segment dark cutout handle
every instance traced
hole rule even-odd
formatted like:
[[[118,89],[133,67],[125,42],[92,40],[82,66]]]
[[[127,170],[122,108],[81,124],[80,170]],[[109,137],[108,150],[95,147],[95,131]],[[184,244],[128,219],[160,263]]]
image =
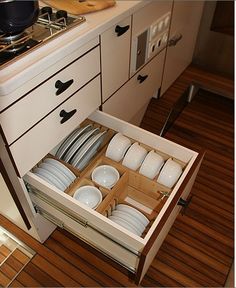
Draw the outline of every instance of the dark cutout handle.
[[[118,25],[115,27],[115,32],[116,32],[118,37],[122,35],[126,32],[128,31],[130,26],[129,25],[125,26],[123,26],[123,27]]]
[[[138,75],[137,80],[138,80],[140,84],[145,81],[148,77],[148,75],[142,76],[143,75]]]
[[[76,109],[73,110],[69,112],[67,112],[63,109],[64,110],[61,110],[59,115],[61,116],[59,117],[63,117],[62,118],[60,122],[62,124],[64,123],[72,117],[77,111]]]
[[[70,87],[74,81],[73,79],[70,80],[64,83],[59,80],[56,81],[55,86],[57,88],[56,95],[60,95],[62,93]]]

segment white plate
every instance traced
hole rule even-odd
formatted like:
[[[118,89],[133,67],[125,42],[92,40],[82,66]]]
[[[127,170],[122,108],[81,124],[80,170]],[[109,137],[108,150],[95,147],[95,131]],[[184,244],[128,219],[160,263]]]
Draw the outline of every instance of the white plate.
[[[122,204],[118,204],[115,209],[120,211],[124,211],[128,213],[134,217],[138,219],[142,222],[145,227],[149,224],[149,222],[148,218],[139,211],[136,209],[128,205]]]
[[[92,124],[86,125],[88,126],[78,128],[71,133],[63,142],[58,149],[55,155],[57,157],[60,159],[61,159],[73,143],[83,134],[88,131],[92,129]]]
[[[52,158],[48,158],[44,159],[45,164],[46,163],[49,163],[57,168],[68,177],[71,181],[72,183],[76,178],[76,177],[65,165],[58,161]]]
[[[136,235],[141,236],[141,235],[136,228],[131,225],[131,224],[119,217],[111,215],[111,216],[108,217],[110,220],[118,224],[129,231],[135,234]]]
[[[59,190],[64,191],[66,188],[64,184],[62,183],[60,179],[59,179],[50,172],[49,171],[42,168],[38,168],[38,167],[34,169],[33,172],[35,172],[40,175],[41,175],[47,179],[48,179],[48,182],[58,188]]]
[[[87,132],[80,137],[70,148],[63,157],[62,160],[64,160],[66,162],[70,163],[71,160],[75,154],[86,141],[93,135],[100,130],[98,129],[100,128],[96,128],[92,130]]]
[[[114,210],[112,212],[113,217],[114,216],[116,216],[121,218],[126,221],[130,224],[132,225],[139,231],[140,235],[142,234],[145,229],[145,227],[142,222],[135,218],[130,214],[124,211]]]
[[[55,176],[61,180],[66,187],[67,188],[71,183],[70,179],[65,176],[64,173],[63,173],[55,166],[48,163],[41,163],[39,166],[39,167],[49,171],[50,172]]]
[[[81,170],[84,168],[95,154],[100,146],[104,140],[105,135],[107,132],[108,131],[103,131],[96,135],[95,135],[88,141],[83,146],[77,153],[74,158],[71,162],[72,165]]]

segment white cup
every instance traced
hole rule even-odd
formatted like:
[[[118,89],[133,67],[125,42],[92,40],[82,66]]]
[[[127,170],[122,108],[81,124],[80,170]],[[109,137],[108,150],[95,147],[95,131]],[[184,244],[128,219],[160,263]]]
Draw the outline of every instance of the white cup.
[[[164,161],[163,157],[156,153],[153,150],[149,152],[143,162],[140,168],[139,173],[151,179],[154,179],[155,177],[159,172],[164,163]]]
[[[158,177],[157,182],[169,188],[172,188],[179,178],[182,173],[182,169],[181,165],[169,158],[166,162],[161,171]]]
[[[137,170],[141,165],[143,161],[147,154],[147,150],[141,146],[136,142],[129,148],[123,160],[122,165],[123,165],[131,169],[132,170]]]
[[[121,161],[123,158],[127,150],[130,146],[131,144],[131,140],[125,136],[120,133],[117,133],[111,140],[108,146],[106,151],[105,156],[117,162]]]

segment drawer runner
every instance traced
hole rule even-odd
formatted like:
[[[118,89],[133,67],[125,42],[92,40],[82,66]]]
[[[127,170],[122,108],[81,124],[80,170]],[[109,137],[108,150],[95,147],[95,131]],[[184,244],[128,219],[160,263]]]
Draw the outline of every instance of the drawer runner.
[[[75,236],[78,237],[84,242],[90,246],[91,246],[96,250],[103,254],[104,254],[109,258],[116,262],[123,267],[129,270],[130,272],[135,273],[136,273],[136,269],[133,268],[128,266],[114,258],[89,242],[84,238],[79,235],[72,230],[62,221],[61,221],[45,210],[37,205],[33,206],[35,207],[36,212],[40,214],[43,217],[57,226],[69,232]]]
[[[69,218],[80,225],[84,226],[85,228],[89,227],[110,240],[120,246],[124,249],[130,252],[136,256],[140,257],[140,252],[131,249],[123,245],[119,242],[100,230],[96,227],[95,227],[84,218],[80,216],[75,215],[70,211],[48,196],[46,196],[40,191],[35,188],[29,187],[29,185],[27,185],[27,187],[32,197],[31,197],[35,207],[36,211],[37,212],[43,216],[42,214],[43,212],[47,219],[52,222],[56,225],[66,230],[70,230],[66,228],[66,224],[58,219],[51,215],[49,216],[46,216],[46,212],[48,214],[47,215],[51,214],[49,213],[40,207],[39,206],[34,200],[35,197],[39,199],[52,207],[65,215],[65,216]],[[74,234],[76,234],[70,231],[68,231]]]

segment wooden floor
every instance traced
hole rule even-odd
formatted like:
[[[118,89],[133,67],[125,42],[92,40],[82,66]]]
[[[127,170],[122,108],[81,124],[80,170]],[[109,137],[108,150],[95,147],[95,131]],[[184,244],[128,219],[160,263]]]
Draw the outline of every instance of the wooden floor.
[[[201,90],[194,99],[183,111],[165,135],[169,139],[195,150],[206,149],[206,154],[192,191],[192,200],[184,216],[179,215],[140,286],[165,287],[210,287],[223,287],[232,262],[234,250],[234,191],[233,187],[234,173],[234,121],[233,101]],[[16,278],[10,286],[18,286],[32,287],[40,286],[44,287],[61,286],[83,286],[87,287],[96,286],[135,286],[126,275],[109,264],[103,259],[97,257],[71,235],[59,229],[54,232],[43,246],[0,216],[1,223],[17,236],[24,239],[25,243],[37,252],[31,261]],[[161,125],[159,116],[168,112],[174,98],[185,90],[194,77],[189,77],[191,67],[172,87],[163,100],[152,100],[142,123],[142,127],[156,133],[160,130]],[[197,75],[204,75],[198,71]]]

